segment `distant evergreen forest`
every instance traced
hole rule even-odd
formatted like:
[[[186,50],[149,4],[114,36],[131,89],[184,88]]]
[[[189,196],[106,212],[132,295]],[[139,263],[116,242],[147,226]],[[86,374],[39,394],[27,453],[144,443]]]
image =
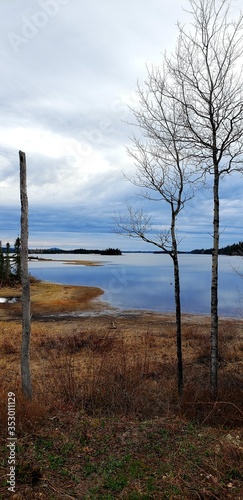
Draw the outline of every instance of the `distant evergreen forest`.
[[[11,248],[8,242],[4,248],[0,245],[0,286],[14,286],[21,282],[21,267],[20,250],[21,242],[18,236],[12,249]]]
[[[45,254],[88,254],[109,255],[122,255],[122,253],[120,249],[108,248],[104,250],[92,249],[82,249],[84,248],[69,250],[65,250],[57,248],[51,248],[49,249],[29,249],[29,254],[34,254],[38,253]]]
[[[240,241],[239,243],[235,243],[231,245],[226,246],[219,249],[219,253],[220,255],[239,256],[243,256],[243,242]],[[212,254],[212,248],[208,249],[196,249],[190,252],[192,254]]]

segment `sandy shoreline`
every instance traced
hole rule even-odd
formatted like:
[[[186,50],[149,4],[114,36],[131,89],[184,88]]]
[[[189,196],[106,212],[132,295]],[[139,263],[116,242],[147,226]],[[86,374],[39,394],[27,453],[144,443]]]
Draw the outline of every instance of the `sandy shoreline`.
[[[71,260],[61,259],[45,258],[39,257],[29,257],[29,260],[34,262],[35,261],[40,262],[44,261],[49,262],[61,262],[67,264],[75,265],[88,266],[99,266],[103,265],[103,262],[101,261],[85,260],[75,259]]]

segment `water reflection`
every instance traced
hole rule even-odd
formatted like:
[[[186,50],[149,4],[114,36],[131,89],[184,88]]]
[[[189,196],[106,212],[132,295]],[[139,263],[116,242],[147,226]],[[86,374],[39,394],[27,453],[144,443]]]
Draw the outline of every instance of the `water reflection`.
[[[15,303],[21,300],[20,299],[19,297],[18,297],[0,297],[0,303]]]
[[[103,261],[103,266],[88,267],[61,263],[62,256],[53,256],[57,261],[30,262],[30,270],[32,274],[40,279],[60,283],[78,285],[97,286],[106,291],[102,298],[116,307],[124,309],[144,309],[158,311],[174,311],[173,267],[170,257],[166,255],[142,254],[126,254],[122,256],[74,256],[82,260],[92,260]],[[210,300],[211,260],[210,256],[190,255],[180,255],[181,279],[181,292],[182,310],[186,313],[195,313],[208,314],[210,310]],[[243,279],[232,269],[243,264],[239,257],[230,257],[219,256],[219,313],[223,315],[232,316],[240,314],[241,292],[243,288]],[[73,255],[65,255],[65,260],[73,260]]]

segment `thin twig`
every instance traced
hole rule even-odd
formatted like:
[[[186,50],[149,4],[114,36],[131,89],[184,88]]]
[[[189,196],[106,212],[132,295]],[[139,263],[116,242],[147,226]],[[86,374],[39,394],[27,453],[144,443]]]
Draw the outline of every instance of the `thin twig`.
[[[201,401],[193,402],[188,401],[185,403],[189,404],[193,404],[196,405],[200,404],[207,405],[213,405],[213,407],[212,409],[202,422],[202,424],[208,419],[213,412],[215,407],[219,405],[230,405],[234,407],[242,416],[243,418],[243,413],[238,406],[231,402],[223,401],[209,402]]]
[[[64,496],[73,500],[77,500],[77,497],[75,497],[71,496],[64,492],[65,491],[58,490],[51,484],[49,480],[47,480],[48,485],[54,490],[52,491],[54,491]]]

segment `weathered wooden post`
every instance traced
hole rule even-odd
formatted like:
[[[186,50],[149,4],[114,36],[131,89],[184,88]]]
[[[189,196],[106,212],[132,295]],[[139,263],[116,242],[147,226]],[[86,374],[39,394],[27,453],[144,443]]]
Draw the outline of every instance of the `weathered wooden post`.
[[[21,359],[21,373],[22,389],[24,394],[28,399],[32,400],[32,390],[30,366],[30,351],[31,324],[30,301],[30,283],[28,267],[28,206],[26,164],[26,157],[24,152],[19,151],[20,169],[20,188],[21,210],[21,270],[22,292],[22,336]]]

